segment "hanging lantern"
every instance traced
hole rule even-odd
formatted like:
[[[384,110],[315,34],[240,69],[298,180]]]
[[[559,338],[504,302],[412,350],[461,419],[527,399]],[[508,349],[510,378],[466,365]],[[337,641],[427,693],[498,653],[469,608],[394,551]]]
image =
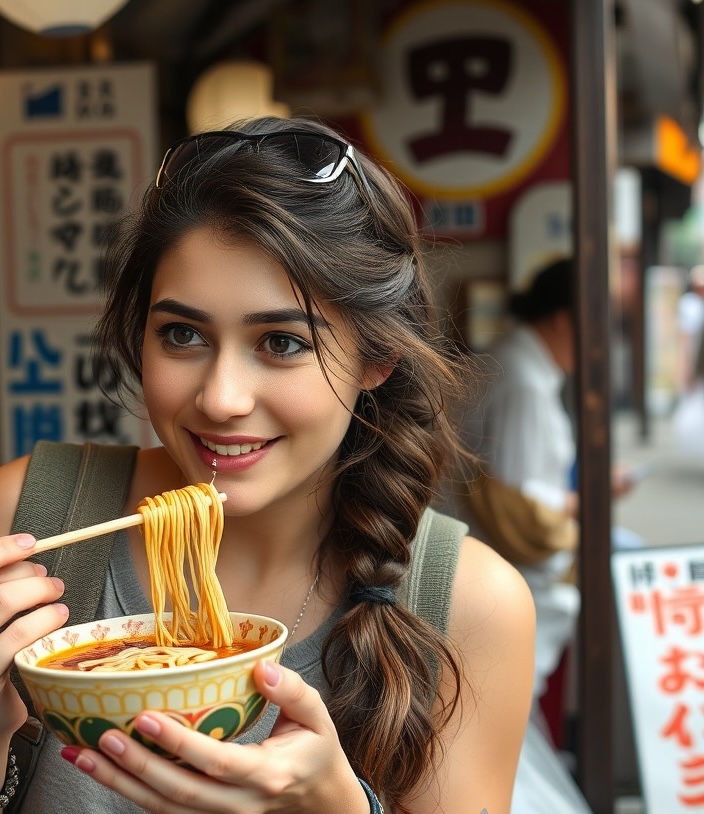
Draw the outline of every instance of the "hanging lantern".
[[[101,25],[127,3],[127,0],[0,0],[0,14],[16,25],[43,36],[52,37],[73,36],[87,33]]]
[[[290,111],[287,105],[275,101],[272,97],[273,80],[272,73],[267,65],[253,61],[229,61],[219,63],[205,71],[196,81],[188,97],[186,109],[187,122],[191,133],[212,129],[221,129],[237,119],[266,115],[287,117]]]

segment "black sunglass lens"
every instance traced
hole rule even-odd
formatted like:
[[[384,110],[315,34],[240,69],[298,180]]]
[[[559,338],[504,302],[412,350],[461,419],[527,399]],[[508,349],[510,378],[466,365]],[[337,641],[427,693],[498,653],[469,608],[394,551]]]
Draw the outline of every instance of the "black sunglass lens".
[[[164,168],[164,176],[170,180],[195,159],[201,159],[213,155],[222,149],[233,144],[239,138],[221,134],[210,134],[206,133],[195,136],[176,146],[169,156]]]
[[[321,179],[328,178],[336,169],[342,157],[342,152],[340,146],[319,136],[287,133],[269,137],[261,144],[261,150],[268,146],[279,148],[288,158],[297,162],[306,177]]]

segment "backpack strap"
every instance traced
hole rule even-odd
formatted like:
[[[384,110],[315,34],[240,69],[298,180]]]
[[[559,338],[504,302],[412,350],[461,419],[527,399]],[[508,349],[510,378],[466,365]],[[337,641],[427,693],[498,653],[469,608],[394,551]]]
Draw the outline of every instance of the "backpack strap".
[[[32,454],[12,527],[12,533],[27,532],[39,539],[112,519],[122,514],[131,482],[138,447],[88,444],[81,445],[38,441]],[[93,620],[103,591],[112,548],[117,532],[37,555],[31,559],[46,566],[49,574],[58,576],[66,583],[62,600],[70,608],[70,624],[77,624]],[[19,810],[45,738],[45,733],[18,674],[13,667],[11,677],[29,710],[28,720],[11,740],[16,755],[21,786],[5,813]]]
[[[33,452],[12,528],[13,533],[22,531],[34,534],[38,539],[110,520],[122,514],[131,482],[137,447],[87,444],[79,445],[40,441]],[[77,624],[93,620],[103,590],[105,575],[116,533],[112,533],[73,545],[62,547],[38,555],[32,559],[45,565],[50,575],[60,576],[67,584],[62,600],[71,609],[70,624]]]
[[[451,601],[451,591],[462,541],[469,531],[465,523],[431,509],[427,509],[421,518],[416,536],[413,542],[411,563],[404,582],[399,586],[397,593],[399,601],[442,633],[447,633]]]

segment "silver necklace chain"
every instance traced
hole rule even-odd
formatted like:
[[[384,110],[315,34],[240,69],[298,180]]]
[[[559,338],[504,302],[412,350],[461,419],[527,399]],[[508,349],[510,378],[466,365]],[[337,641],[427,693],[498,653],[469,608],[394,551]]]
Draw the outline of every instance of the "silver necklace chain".
[[[318,570],[312,583],[309,588],[296,620],[288,636],[287,643],[291,641],[305,613],[308,604],[314,590],[318,582],[320,574],[320,570]],[[214,459],[212,463],[213,467],[211,485],[213,485],[216,477],[216,460]]]
[[[314,590],[318,582],[320,574],[319,569],[312,583],[309,588],[296,620],[287,639],[287,644],[291,641],[305,613],[308,604]]]

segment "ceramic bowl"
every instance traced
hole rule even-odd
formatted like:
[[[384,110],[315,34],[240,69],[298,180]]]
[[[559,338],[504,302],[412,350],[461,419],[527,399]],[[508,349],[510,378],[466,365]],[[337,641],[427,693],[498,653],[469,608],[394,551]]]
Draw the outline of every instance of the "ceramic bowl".
[[[256,692],[252,677],[253,666],[260,658],[279,662],[288,633],[287,628],[277,620],[258,615],[232,612],[231,616],[237,639],[258,643],[255,649],[235,655],[191,665],[127,672],[103,673],[56,669],[37,666],[37,662],[50,655],[60,653],[76,646],[148,635],[154,632],[154,614],[128,616],[65,627],[35,642],[17,653],[15,662],[39,715],[47,727],[65,744],[95,747],[100,736],[108,729],[117,728],[154,749],[159,751],[133,728],[133,720],[138,713],[147,709],[164,711],[187,727],[219,739],[231,739],[245,732],[262,716],[268,702]]]

